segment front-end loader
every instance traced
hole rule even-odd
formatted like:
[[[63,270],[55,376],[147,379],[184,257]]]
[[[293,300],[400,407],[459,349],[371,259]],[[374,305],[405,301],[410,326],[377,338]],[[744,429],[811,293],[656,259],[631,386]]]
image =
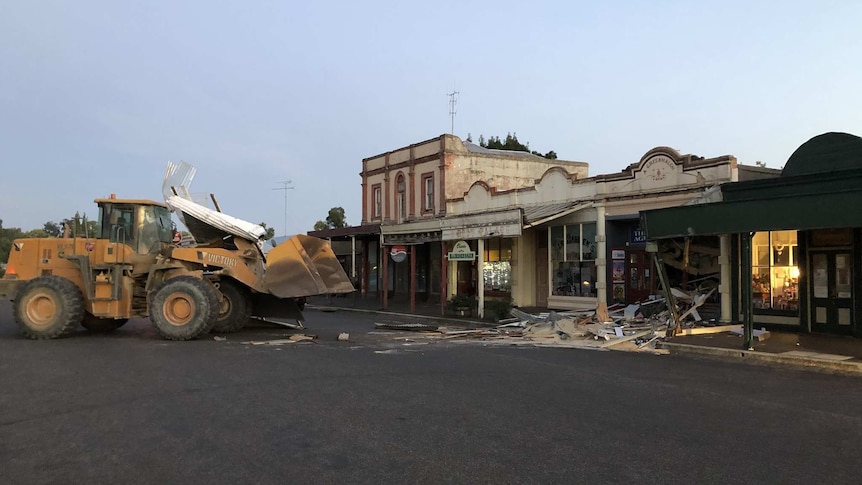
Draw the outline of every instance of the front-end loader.
[[[235,229],[234,224],[249,224],[175,196],[168,196],[166,204],[142,199],[119,199],[112,196],[94,200],[99,209],[98,234],[57,238],[18,239],[13,242],[5,274],[0,280],[0,298],[12,299],[14,316],[24,336],[35,339],[55,338],[74,332],[80,324],[91,331],[109,331],[118,328],[132,317],[149,317],[160,335],[170,340],[190,340],[212,331],[223,333],[238,331],[252,317],[302,320],[301,304],[307,296],[350,292],[355,289],[326,241],[302,235],[296,235],[264,254],[260,226],[250,231]],[[175,243],[171,209],[178,212],[197,242],[193,247],[183,247]]]

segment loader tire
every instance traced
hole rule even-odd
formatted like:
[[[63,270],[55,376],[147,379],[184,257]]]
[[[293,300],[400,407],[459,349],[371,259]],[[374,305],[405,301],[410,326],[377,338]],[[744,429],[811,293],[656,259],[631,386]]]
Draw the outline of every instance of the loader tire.
[[[123,326],[129,319],[117,319],[96,317],[88,313],[85,313],[81,325],[90,332],[99,333],[106,333],[111,332]]]
[[[70,281],[58,276],[49,275],[35,278],[22,285],[18,292],[13,305],[14,316],[21,332],[30,339],[52,339],[73,333],[81,322],[85,312],[83,297],[78,287]]]
[[[156,288],[150,301],[149,310],[150,318],[161,336],[170,340],[191,340],[210,331],[218,316],[219,306],[219,298],[217,290],[208,281],[192,276],[179,276],[167,280]]]
[[[222,281],[219,286],[222,297],[219,307],[219,314],[212,331],[214,333],[232,333],[241,330],[248,321],[251,315],[252,308],[251,297],[248,291],[229,281]]]

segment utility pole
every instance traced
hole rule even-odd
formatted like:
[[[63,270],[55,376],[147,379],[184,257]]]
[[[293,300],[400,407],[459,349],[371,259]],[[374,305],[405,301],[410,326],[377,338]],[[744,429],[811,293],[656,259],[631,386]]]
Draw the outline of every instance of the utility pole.
[[[454,122],[456,111],[457,96],[460,94],[458,91],[453,90],[453,92],[446,94],[450,97],[449,104],[449,112],[451,119],[451,130],[450,134],[454,135]]]
[[[282,181],[283,187],[275,188],[271,190],[284,190],[284,224],[283,228],[284,232],[283,234],[286,238],[287,234],[287,214],[288,204],[287,206],[288,198],[288,190],[294,189],[291,180]]]

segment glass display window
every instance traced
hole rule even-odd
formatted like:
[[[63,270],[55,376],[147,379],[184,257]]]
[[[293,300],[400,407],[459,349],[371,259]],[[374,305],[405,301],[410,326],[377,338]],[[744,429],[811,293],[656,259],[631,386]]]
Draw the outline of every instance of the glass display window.
[[[756,232],[752,239],[752,280],[753,306],[755,310],[775,310],[798,311],[799,307],[798,298],[799,264],[798,237],[796,231]]]
[[[493,238],[485,241],[483,260],[483,279],[486,292],[511,292],[512,283],[511,278],[512,239],[506,238]]]
[[[550,227],[552,295],[565,296],[597,297],[596,280],[597,271],[595,262],[596,254],[596,223],[590,223]]]

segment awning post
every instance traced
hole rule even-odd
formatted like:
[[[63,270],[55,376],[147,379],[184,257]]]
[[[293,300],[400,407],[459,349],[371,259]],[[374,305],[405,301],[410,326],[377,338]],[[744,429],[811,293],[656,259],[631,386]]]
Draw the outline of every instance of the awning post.
[[[753,326],[752,261],[752,253],[751,246],[752,234],[748,232],[740,234],[740,253],[740,261],[741,269],[740,288],[743,318],[743,326],[744,348],[752,351],[753,335]]]
[[[652,253],[656,270],[658,274],[660,282],[665,292],[666,303],[672,317],[672,322],[669,323],[666,333],[666,337],[673,337],[680,329],[680,321],[678,312],[672,291],[668,282],[669,280],[667,275],[666,268],[656,247],[656,251]]]

